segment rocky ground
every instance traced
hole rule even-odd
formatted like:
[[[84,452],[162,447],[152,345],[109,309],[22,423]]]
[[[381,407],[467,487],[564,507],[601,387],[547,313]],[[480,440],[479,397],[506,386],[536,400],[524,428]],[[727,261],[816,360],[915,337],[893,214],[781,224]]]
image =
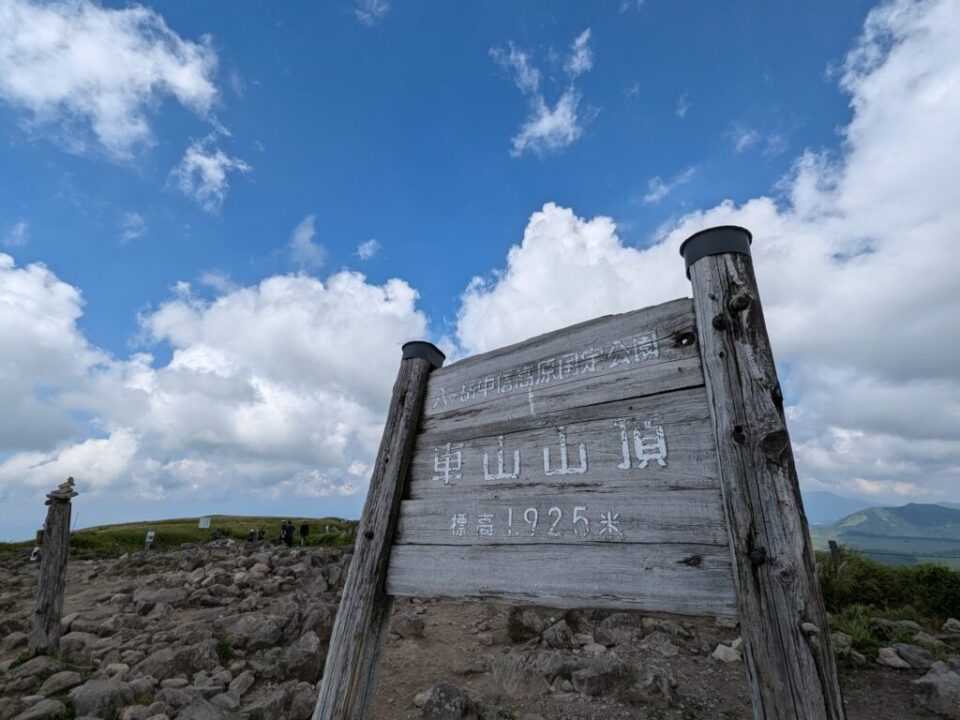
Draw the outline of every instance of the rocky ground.
[[[70,566],[59,656],[28,659],[26,652],[37,566],[12,557],[0,560],[0,719],[79,718],[110,720],[308,719],[311,714],[350,554],[324,548],[294,549],[240,545],[228,540],[162,553],[137,554],[110,560],[73,560]],[[372,715],[379,720],[426,718],[557,720],[619,719],[744,720],[752,716],[736,630],[706,622],[597,611],[566,612],[439,601],[397,600]],[[935,633],[901,623],[896,630],[913,638],[880,651],[880,661],[868,661],[848,648],[848,639],[837,635],[835,645],[844,656],[843,684],[850,720],[897,720],[960,716],[960,622],[953,620]]]

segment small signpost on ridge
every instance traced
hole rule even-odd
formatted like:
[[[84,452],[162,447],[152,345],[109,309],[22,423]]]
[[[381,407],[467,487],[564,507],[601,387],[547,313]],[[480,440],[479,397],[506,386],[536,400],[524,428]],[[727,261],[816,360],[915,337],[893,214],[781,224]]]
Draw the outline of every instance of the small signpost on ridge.
[[[740,620],[755,719],[839,720],[845,717],[775,369],[750,258],[750,232],[725,225],[692,235],[681,247],[694,297],[593,320],[442,367],[445,356],[428,342],[406,343],[335,627],[313,720],[362,720],[375,687],[376,670],[394,596],[490,599],[567,608],[615,608]]]

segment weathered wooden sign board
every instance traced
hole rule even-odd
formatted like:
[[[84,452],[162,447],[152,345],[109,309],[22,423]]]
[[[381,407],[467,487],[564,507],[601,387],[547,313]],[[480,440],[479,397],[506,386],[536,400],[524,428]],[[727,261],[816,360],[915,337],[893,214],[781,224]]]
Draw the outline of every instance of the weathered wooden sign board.
[[[749,255],[750,234],[741,228],[723,227],[696,234],[682,246],[695,296],[623,314],[600,318],[442,367],[443,355],[429,343],[407,343],[330,647],[314,720],[363,719],[375,684],[377,660],[394,595],[498,600],[562,607],[616,608],[740,620],[755,718],[843,719],[844,713],[774,368]]]

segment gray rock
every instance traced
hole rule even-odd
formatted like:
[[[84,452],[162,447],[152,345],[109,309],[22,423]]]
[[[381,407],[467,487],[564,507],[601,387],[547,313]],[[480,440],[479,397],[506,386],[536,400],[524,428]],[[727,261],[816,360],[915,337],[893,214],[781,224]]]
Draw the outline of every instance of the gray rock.
[[[0,643],[0,652],[9,652],[20,647],[26,647],[28,641],[28,637],[27,633],[20,631],[14,631],[7,634]]]
[[[478,715],[478,709],[476,704],[466,693],[452,685],[445,683],[433,687],[422,709],[422,717],[426,720],[461,720],[466,718],[475,719]]]
[[[497,655],[492,661],[492,672],[494,683],[505,695],[515,698],[523,698],[536,697],[549,692],[549,685],[543,674],[535,668],[530,666],[523,656],[513,651]]]
[[[227,633],[236,647],[251,650],[263,649],[277,645],[284,639],[284,619],[275,615],[260,613],[249,613],[217,620],[217,628]]]
[[[316,703],[317,696],[317,692],[311,684],[304,682],[298,682],[289,692],[288,705],[286,718],[289,720],[310,720]]]
[[[405,639],[412,638],[423,638],[425,625],[424,621],[422,617],[413,613],[398,613],[391,618],[390,631]]]
[[[233,717],[231,713],[223,708],[201,699],[195,701],[181,709],[177,716],[178,720],[229,720]]]
[[[157,699],[162,702],[173,708],[180,708],[185,706],[200,698],[198,693],[184,688],[163,688],[157,694]]]
[[[896,669],[910,669],[911,666],[904,660],[900,656],[894,648],[891,647],[879,648],[877,662],[882,665]]]
[[[949,669],[945,663],[937,662],[926,675],[915,681],[914,685],[921,691],[919,698],[920,702],[931,711],[956,720],[960,719],[960,674]]]
[[[526,606],[514,606],[510,610],[508,617],[507,628],[510,639],[515,642],[522,642],[539,637],[543,631],[556,622],[556,612],[552,610]]]
[[[44,699],[35,704],[15,717],[14,720],[57,720],[65,715],[66,709],[63,703],[57,700],[49,699]]]
[[[138,614],[145,615],[151,611],[158,603],[175,607],[182,604],[187,599],[188,595],[187,591],[182,588],[139,588],[134,592],[133,599],[135,609]]]
[[[247,670],[245,670],[232,679],[229,685],[229,691],[236,694],[237,698],[241,698],[246,691],[254,684],[255,679],[252,673]]]
[[[913,638],[913,642],[918,645],[929,650],[934,650],[945,647],[945,643],[937,638],[930,635],[924,632],[917,632]]]
[[[926,670],[931,668],[934,663],[933,655],[928,651],[917,646],[903,643],[894,643],[892,646],[900,657],[914,669]]]
[[[164,648],[153,653],[136,665],[133,669],[134,673],[149,675],[161,681],[173,677],[190,675],[200,670],[209,670],[219,666],[219,660],[216,653],[216,641],[211,639],[197,643],[193,645]]]
[[[730,646],[720,643],[716,648],[712,654],[712,657],[725,663],[737,662],[741,660],[742,656],[740,651]]]
[[[942,627],[942,631],[946,633],[960,635],[960,620],[953,618],[948,618]]]
[[[60,638],[59,646],[62,656],[69,662],[80,664],[84,664],[89,660],[91,648],[101,639],[96,635],[92,633],[77,631],[73,631]]]
[[[610,692],[625,690],[636,682],[636,672],[634,668],[621,660],[609,658],[600,658],[592,661],[589,666],[576,671],[572,675],[572,684],[577,691],[590,696],[596,696]]]
[[[22,703],[18,698],[10,697],[0,697],[0,720],[12,720],[15,716],[19,714],[22,708]]]
[[[127,684],[116,680],[108,679],[92,679],[74,689],[68,694],[77,715],[91,715],[106,718],[111,718],[120,711],[122,707],[130,703],[134,694]]]
[[[542,634],[543,639],[547,646],[557,649],[572,649],[574,646],[574,637],[571,629],[565,620],[561,620],[544,630]]]
[[[42,680],[63,669],[63,665],[57,660],[48,656],[41,655],[31,659],[7,673],[5,681],[4,693],[22,693],[29,690]]]
[[[62,671],[47,678],[37,692],[45,697],[62,693],[79,685],[83,682],[82,677],[79,672],[71,671]]]
[[[284,653],[285,677],[314,683],[321,677],[326,655],[326,648],[322,646],[318,637],[313,631],[309,631],[294,645],[288,647]]]

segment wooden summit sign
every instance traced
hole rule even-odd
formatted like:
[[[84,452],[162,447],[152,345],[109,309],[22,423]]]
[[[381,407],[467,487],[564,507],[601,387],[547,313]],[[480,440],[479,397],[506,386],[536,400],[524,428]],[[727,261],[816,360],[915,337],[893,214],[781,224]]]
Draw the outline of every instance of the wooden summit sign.
[[[615,608],[740,620],[755,719],[839,720],[845,717],[775,371],[750,258],[750,233],[742,228],[725,226],[696,233],[681,246],[695,297],[586,322],[443,367],[443,354],[427,342],[406,344],[331,642],[314,720],[362,720],[373,694],[378,658],[394,595],[500,600],[566,608]]]

